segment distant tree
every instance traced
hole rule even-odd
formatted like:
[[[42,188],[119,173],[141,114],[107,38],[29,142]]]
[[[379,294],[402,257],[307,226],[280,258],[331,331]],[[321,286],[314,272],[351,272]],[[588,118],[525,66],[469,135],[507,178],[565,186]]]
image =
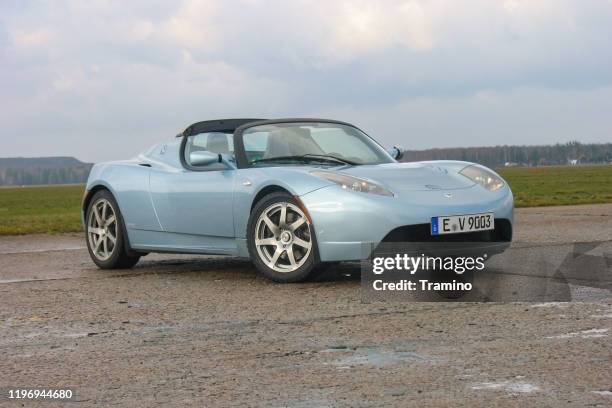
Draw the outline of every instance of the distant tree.
[[[612,158],[612,143],[600,144],[585,144],[575,141],[571,141],[567,143],[543,146],[506,146],[455,148],[441,148],[418,151],[406,151],[403,161],[436,160],[459,160],[475,162],[492,167],[502,166],[507,162],[533,166],[544,165],[566,165],[570,159],[579,159],[582,164],[608,163]]]

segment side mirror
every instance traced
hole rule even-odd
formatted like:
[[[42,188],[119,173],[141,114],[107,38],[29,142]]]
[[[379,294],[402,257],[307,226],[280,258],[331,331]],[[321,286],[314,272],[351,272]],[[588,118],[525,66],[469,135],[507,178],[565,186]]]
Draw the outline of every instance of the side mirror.
[[[398,161],[401,160],[404,154],[404,149],[401,147],[397,146],[393,146],[393,147],[387,150],[387,151],[391,156],[393,158]]]
[[[199,167],[221,162],[221,155],[207,151],[195,151],[190,153],[189,157],[190,165]]]

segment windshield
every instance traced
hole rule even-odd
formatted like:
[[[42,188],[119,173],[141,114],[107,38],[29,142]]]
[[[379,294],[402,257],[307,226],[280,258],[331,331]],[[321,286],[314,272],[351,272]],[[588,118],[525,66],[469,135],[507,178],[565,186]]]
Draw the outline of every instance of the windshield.
[[[243,132],[243,141],[245,152],[249,165],[254,166],[293,165],[306,164],[343,165],[379,164],[394,162],[384,149],[364,133],[353,127],[336,123],[314,122],[282,123],[261,125],[248,128]]]

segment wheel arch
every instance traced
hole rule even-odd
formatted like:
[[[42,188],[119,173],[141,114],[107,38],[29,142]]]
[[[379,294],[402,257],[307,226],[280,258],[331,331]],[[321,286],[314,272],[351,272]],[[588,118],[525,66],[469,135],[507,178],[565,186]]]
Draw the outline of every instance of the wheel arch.
[[[81,210],[84,216],[86,215],[86,212],[93,197],[97,192],[102,190],[106,190],[112,193],[110,189],[106,186],[102,184],[97,184],[90,188],[85,190],[82,201],[81,206]]]
[[[276,203],[284,201],[290,202],[292,206],[299,208],[307,219],[310,226],[313,260],[308,262],[314,262],[314,267],[320,264],[321,260],[319,251],[320,251],[317,235],[317,231],[312,221],[311,215],[298,195],[280,185],[271,184],[262,188],[256,193],[252,202],[249,218],[246,230],[245,248],[249,257],[254,261],[263,262],[257,252],[255,245],[257,230],[256,226],[258,218],[257,215],[261,214],[261,211],[266,209],[269,203]],[[300,280],[277,280],[277,278],[271,278],[279,282],[295,282]],[[266,197],[270,197],[270,201],[266,201]],[[297,272],[295,270],[289,273]]]
[[[295,195],[285,188],[279,185],[275,184],[271,184],[263,187],[257,193],[254,197],[251,204],[249,213],[251,213],[259,201],[260,201],[266,196],[273,193],[278,192],[283,192],[295,196]]]
[[[82,220],[86,235],[87,233],[87,210],[95,194],[100,191],[108,191],[111,195],[119,208],[119,216],[121,220],[124,247],[127,254],[132,256],[137,255],[141,255],[132,249],[130,244],[126,224],[116,195],[108,185],[100,183],[92,186],[85,190],[82,203]]]
[[[306,206],[297,194],[278,184],[269,184],[260,189],[255,195],[251,204],[249,215],[249,219],[257,203],[270,194],[279,192],[286,193],[294,198],[298,206],[306,216],[311,226],[314,244],[317,248],[316,255],[318,261],[320,261],[319,249],[319,245],[317,237],[317,231],[312,218]]]

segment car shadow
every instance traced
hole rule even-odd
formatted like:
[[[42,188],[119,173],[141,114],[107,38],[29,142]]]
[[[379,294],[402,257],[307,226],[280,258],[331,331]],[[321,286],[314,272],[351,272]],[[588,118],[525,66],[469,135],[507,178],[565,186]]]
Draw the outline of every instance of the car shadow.
[[[351,281],[359,281],[361,278],[361,267],[360,263],[354,262],[346,262],[342,263],[335,263],[331,265],[324,265],[317,271],[307,280],[310,282],[328,282]]]
[[[266,280],[249,259],[233,257],[213,256],[202,256],[180,255],[165,259],[159,259],[159,257],[168,257],[168,255],[157,255],[148,259],[144,257],[133,269],[119,270],[113,276],[120,277],[125,277],[137,275],[160,274],[186,274],[190,273],[199,274],[205,273],[207,277],[228,279],[232,276],[237,279],[252,278]],[[360,264],[355,262],[329,264],[318,268],[305,282],[318,283],[330,282],[359,281],[361,276]]]

